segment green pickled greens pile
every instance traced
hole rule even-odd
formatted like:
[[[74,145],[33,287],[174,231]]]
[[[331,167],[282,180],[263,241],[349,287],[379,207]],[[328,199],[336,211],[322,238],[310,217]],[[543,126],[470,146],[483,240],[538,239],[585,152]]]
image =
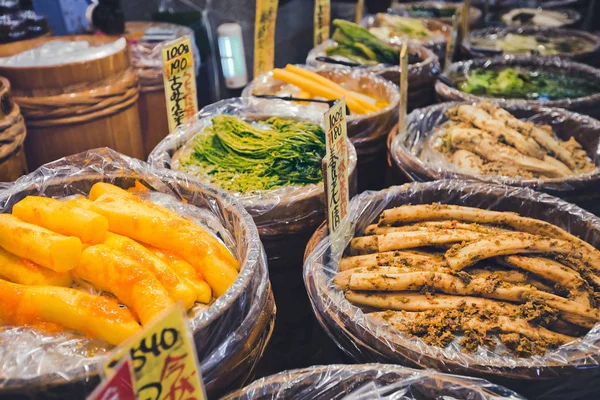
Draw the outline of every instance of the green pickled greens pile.
[[[234,116],[220,115],[212,118],[212,126],[207,128],[193,139],[193,150],[187,159],[181,159],[181,167],[188,171],[200,171],[214,183],[229,191],[239,192],[243,193],[256,190],[267,190],[285,186],[315,184],[322,181],[321,161],[325,154],[325,132],[319,125],[287,118],[273,117],[259,122],[260,126],[250,124]]]
[[[339,19],[335,19],[333,22],[335,29],[332,39],[337,43],[337,46],[326,49],[327,56],[343,56],[354,62],[361,64],[376,64],[380,63],[397,65],[399,61],[399,51],[379,39],[368,30],[354,23]]]

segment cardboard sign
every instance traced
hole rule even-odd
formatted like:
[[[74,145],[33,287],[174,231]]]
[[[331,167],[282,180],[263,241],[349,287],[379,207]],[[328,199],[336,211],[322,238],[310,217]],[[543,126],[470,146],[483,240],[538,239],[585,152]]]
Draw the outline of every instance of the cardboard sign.
[[[131,363],[129,357],[124,357],[116,366],[111,377],[100,384],[87,398],[87,400],[136,400],[134,389],[133,390]]]
[[[198,112],[198,106],[194,63],[192,51],[192,46],[189,37],[183,37],[170,43],[162,49],[163,60],[164,64],[163,75],[167,108],[169,131],[172,131],[180,125],[193,119]]]
[[[314,48],[328,39],[329,39],[330,29],[330,0],[315,0],[314,19]]]
[[[274,68],[274,55],[275,33],[276,18],[278,5],[278,0],[256,0],[255,34],[254,37],[254,77],[270,71]]]
[[[408,91],[408,57],[407,44],[403,42],[400,54],[400,91],[399,114],[398,128],[397,133],[402,132],[405,128],[407,113]]]
[[[452,29],[450,36],[447,42],[445,58],[444,63],[444,72],[448,69],[453,60],[456,46],[456,42],[458,37],[458,32],[461,9],[458,9],[456,13],[453,15],[452,20],[453,20]]]
[[[112,376],[119,361],[124,354],[129,354],[133,371],[133,386],[137,399],[186,399],[205,400],[206,396],[202,383],[194,343],[187,323],[187,319],[181,305],[177,304],[164,312],[144,328],[139,334],[127,341],[105,365],[105,370],[108,376]]]
[[[348,161],[348,151],[346,109],[345,98],[342,98],[324,114],[326,135],[326,155],[323,161],[324,177],[324,184],[326,193],[327,209],[327,218],[330,235],[336,231],[339,226],[342,219],[347,215],[349,206],[349,184]]]
[[[364,0],[358,0],[355,10],[355,23],[360,24],[361,20],[362,22],[364,11]]]

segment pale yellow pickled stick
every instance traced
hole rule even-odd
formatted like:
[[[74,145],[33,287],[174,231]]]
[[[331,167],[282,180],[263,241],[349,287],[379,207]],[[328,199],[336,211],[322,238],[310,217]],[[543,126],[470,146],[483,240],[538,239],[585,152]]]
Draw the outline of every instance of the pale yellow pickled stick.
[[[447,261],[450,267],[455,270],[461,270],[481,260],[497,256],[528,253],[566,254],[578,258],[582,257],[581,253],[575,245],[564,240],[554,239],[543,236],[532,235],[520,232],[516,233],[501,234],[472,241],[463,245],[459,245],[448,250],[445,255]]]
[[[141,264],[131,259],[123,253],[101,244],[87,247],[83,252],[80,264],[73,270],[75,277],[84,280],[105,291],[112,293],[124,304],[131,308],[134,313],[138,316],[143,325],[149,322],[167,308],[174,303],[167,291],[153,274]]]
[[[421,266],[425,268],[424,264],[429,264],[433,266],[441,266],[445,264],[444,259],[439,259],[433,256],[418,254],[407,251],[389,251],[391,252],[386,252],[371,254],[347,257],[341,259],[339,265],[339,270],[343,271],[354,268],[375,266],[382,265],[387,265],[391,266],[396,265],[410,265]]]
[[[560,145],[559,141],[553,138],[552,134],[537,126],[531,122],[521,121],[505,110],[490,102],[485,102],[485,104],[480,103],[480,106],[497,118],[503,120],[507,126],[520,131],[531,136],[538,143],[552,154],[557,156],[557,158],[567,164],[571,169],[575,169],[576,165],[572,158],[571,153]]]
[[[196,301],[203,303],[208,304],[212,297],[212,291],[210,287],[199,272],[190,264],[182,258],[169,251],[159,249],[148,245],[145,247],[166,263],[181,276],[188,280],[190,285],[193,287],[196,293]]]
[[[186,310],[190,308],[195,304],[196,296],[194,289],[180,276],[158,257],[142,245],[131,239],[114,233],[109,233],[103,244],[111,248],[121,252],[146,268],[153,274],[167,291],[174,302],[181,300]]]
[[[521,303],[536,299],[542,299],[547,304],[563,313],[575,315],[600,321],[600,311],[576,303],[555,295],[537,290],[530,286],[513,285],[505,282],[493,282],[480,278],[462,279],[456,276],[438,272],[422,271],[395,274],[357,273],[351,275],[350,282],[348,286],[351,290],[374,291],[418,291],[425,287],[431,287],[444,293],[448,294],[474,296]]]
[[[66,287],[71,285],[72,280],[72,276],[70,272],[57,272],[47,268],[42,267],[30,261],[14,255],[0,247],[0,277],[9,281],[20,284],[32,286],[62,286]]]
[[[411,272],[416,270],[408,267],[392,267],[382,266],[380,267],[365,267],[357,268],[340,272],[335,276],[334,281],[335,284],[343,288],[347,287],[349,285],[352,274],[357,273],[368,273],[391,274],[396,274],[406,272]]]
[[[527,284],[532,286],[539,290],[553,293],[553,288],[538,280],[527,275],[517,271],[491,270],[480,268],[475,268],[473,269],[469,269],[468,273],[474,276],[486,279],[490,277],[496,277],[503,281],[514,284]]]
[[[524,217],[512,212],[502,212],[462,206],[441,204],[422,204],[403,206],[384,211],[381,216],[379,225],[392,225],[400,223],[447,220],[461,220],[467,222],[504,225],[516,230],[538,235],[542,235],[569,241],[583,249],[583,260],[600,272],[600,252],[588,243],[556,226],[547,222],[532,218]]]
[[[473,330],[480,331],[497,331],[505,333],[518,333],[530,339],[560,345],[568,343],[577,338],[551,331],[543,327],[535,326],[524,319],[499,315],[496,320],[484,320],[475,316],[463,316],[460,321],[463,325],[458,328],[459,331]],[[427,323],[428,319],[432,317],[431,313],[423,312],[386,311],[382,312],[368,313],[369,317],[381,322],[387,323],[402,331],[411,331],[410,327],[415,323]]]
[[[108,220],[104,217],[92,211],[83,208],[75,207],[58,200],[46,197],[32,196],[27,196],[13,206],[12,214],[23,221],[40,226],[54,232],[67,236],[74,236],[79,238],[85,243],[99,243],[105,240],[108,230]]]
[[[484,164],[483,159],[474,153],[467,150],[462,149],[458,149],[448,157],[450,161],[457,166],[459,172],[472,175],[481,175]]]
[[[474,223],[465,223],[457,221],[428,221],[425,222],[395,227],[389,226],[380,226],[376,224],[369,225],[365,230],[365,234],[369,235],[376,234],[384,234],[392,232],[411,231],[430,231],[438,229],[453,229],[468,230],[481,233],[492,234],[503,232],[509,232],[509,230],[491,226],[487,226]]]
[[[481,129],[492,133],[495,135],[503,137],[505,141],[514,147],[520,152],[528,156],[534,157],[542,160],[546,154],[533,139],[527,137],[505,125],[503,122],[495,119],[483,109],[472,105],[460,105],[455,107],[458,118],[462,121],[470,123]]]
[[[515,267],[530,272],[550,281],[561,285],[568,289],[571,293],[570,299],[585,306],[590,306],[590,288],[582,277],[575,271],[553,260],[541,257],[528,257],[513,255],[498,259],[498,261],[503,264],[511,267]]]
[[[351,254],[362,254],[406,249],[427,246],[453,243],[476,240],[485,235],[476,232],[464,230],[452,230],[448,230],[405,232],[394,232],[382,235],[353,238],[350,244],[350,250]]]
[[[587,264],[581,260],[576,259],[569,257],[558,256],[554,258],[556,258],[560,263],[569,267],[578,272],[586,281],[594,286],[597,290],[600,289],[600,276],[593,270]]]
[[[81,256],[82,246],[80,238],[65,236],[38,226],[25,222],[10,214],[0,214],[0,246],[9,252],[21,257],[29,260],[39,265],[53,270],[59,272],[65,272],[74,268],[79,262]]]
[[[79,291],[74,289],[50,286],[24,286],[0,280],[0,324],[23,326],[28,325],[43,327],[47,324],[56,324],[64,328],[79,331],[91,337],[101,338],[114,345],[118,345],[125,340],[139,331],[140,327],[129,310],[120,306],[117,301],[104,296],[98,296]]]

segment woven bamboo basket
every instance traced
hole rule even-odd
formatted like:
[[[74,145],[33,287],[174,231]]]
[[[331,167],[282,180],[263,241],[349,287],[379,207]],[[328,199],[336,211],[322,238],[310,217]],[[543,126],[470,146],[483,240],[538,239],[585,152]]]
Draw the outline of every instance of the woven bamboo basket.
[[[26,67],[16,66],[0,66],[0,74],[11,81],[13,95],[26,121],[28,135],[25,145],[29,169],[33,170],[43,164],[68,155],[94,148],[106,146],[133,157],[142,158],[143,152],[138,109],[138,81],[136,73],[130,67],[128,48],[116,53],[89,61],[69,63],[51,66]],[[11,56],[55,40],[77,40],[88,41],[92,46],[103,45],[115,40],[111,37],[82,35],[63,38],[43,37],[0,46],[0,57]]]
[[[23,146],[26,135],[26,127],[18,105],[13,102],[10,89],[10,82],[5,78],[0,77],[0,178],[0,182],[12,181],[27,173],[27,166]]]
[[[241,387],[252,375],[255,364],[260,359],[273,331],[275,315],[275,305],[268,278],[266,261],[256,228],[248,214],[235,202],[224,193],[189,181],[180,175],[169,171],[155,171],[143,162],[126,157],[107,148],[94,150],[58,160],[18,180],[14,185],[0,190],[0,210],[5,213],[17,202],[28,195],[41,195],[51,197],[62,197],[77,194],[87,194],[94,183],[102,181],[112,183],[123,188],[128,188],[140,183],[158,192],[167,193],[184,202],[198,207],[215,216],[231,238],[225,241],[242,264],[239,276],[227,293],[207,308],[190,317],[199,363],[209,398],[215,398],[232,389]],[[100,380],[100,362],[81,362],[70,364],[68,358],[61,361],[62,368],[46,369],[33,375],[30,366],[26,376],[12,372],[11,377],[1,376],[8,366],[0,364],[0,399],[30,398],[41,399],[84,399],[97,385]],[[53,352],[52,344],[48,344],[43,351]],[[32,360],[24,359],[19,362],[27,363]],[[8,345],[4,341],[0,346]]]

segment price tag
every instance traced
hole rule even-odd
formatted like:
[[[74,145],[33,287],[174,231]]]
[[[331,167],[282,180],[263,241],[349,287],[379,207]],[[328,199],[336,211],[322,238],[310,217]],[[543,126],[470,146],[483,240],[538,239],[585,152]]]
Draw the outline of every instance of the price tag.
[[[169,131],[172,131],[179,126],[195,118],[198,111],[197,94],[194,63],[192,51],[192,46],[189,37],[183,37],[170,43],[162,49],[163,61],[164,65],[163,74],[169,127]]]
[[[358,0],[355,10],[355,23],[358,24],[362,21],[364,12],[364,0]]]
[[[349,186],[348,163],[348,149],[347,132],[346,109],[345,96],[338,101],[324,114],[326,135],[326,155],[323,161],[324,179],[324,184],[326,193],[327,209],[327,217],[330,235],[336,231],[342,219],[347,215],[349,206]]]
[[[315,0],[314,19],[314,45],[315,47],[329,39],[330,29],[330,0]]]
[[[458,32],[460,16],[462,13],[461,9],[458,9],[456,13],[452,17],[453,22],[452,26],[452,30],[449,37],[447,42],[445,58],[444,63],[444,72],[448,69],[453,60],[456,46],[456,42],[458,37]]]
[[[469,31],[469,18],[470,4],[470,0],[463,0],[463,4],[461,8],[461,13],[460,15],[461,19],[460,42],[463,39],[467,38]]]
[[[164,312],[144,328],[139,334],[127,341],[105,365],[105,370],[108,376],[112,376],[119,361],[125,354],[129,354],[133,371],[133,386],[137,399],[190,399],[205,400],[206,396],[202,383],[195,348],[184,311],[180,305],[176,304]]]
[[[400,92],[399,113],[399,117],[397,134],[403,131],[405,127],[407,114],[408,90],[408,57],[407,44],[403,42],[400,54]]]
[[[276,19],[278,4],[278,0],[256,0],[255,34],[254,41],[254,77],[270,71],[274,68],[274,51],[275,31]]]
[[[135,393],[133,387],[130,357],[124,357],[114,368],[112,376],[108,379],[102,382],[87,398],[87,400],[136,400]]]

